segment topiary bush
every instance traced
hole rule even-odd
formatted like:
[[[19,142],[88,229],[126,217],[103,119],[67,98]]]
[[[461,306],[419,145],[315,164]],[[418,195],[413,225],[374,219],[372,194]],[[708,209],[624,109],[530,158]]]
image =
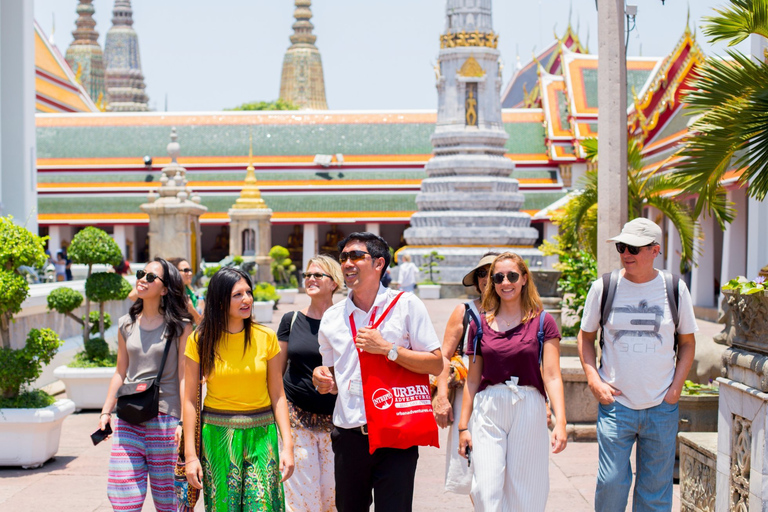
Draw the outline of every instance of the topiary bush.
[[[5,400],[1,403],[0,407],[19,407],[13,404],[29,402],[29,397],[23,397],[18,401],[24,387],[28,386],[40,376],[43,365],[49,364],[63,342],[53,330],[46,328],[41,329],[32,329],[29,333],[24,347],[20,349],[0,348],[0,394]],[[43,405],[35,405],[35,407],[44,407],[53,402],[49,401]],[[33,394],[39,397],[41,392],[37,392]]]
[[[265,282],[257,283],[253,290],[253,296],[255,301],[259,301],[264,302],[272,300],[276,303],[279,301],[280,297],[277,293],[275,287],[269,283]]]
[[[114,267],[120,264],[123,258],[122,253],[119,247],[109,234],[102,230],[93,226],[89,226],[78,232],[74,237],[68,249],[68,255],[73,262],[76,263],[89,265],[89,277],[90,275],[90,267],[95,264],[108,264]]]
[[[270,250],[269,255],[272,260],[270,267],[277,288],[298,288],[298,281],[295,274],[297,269],[290,258],[290,252],[282,246],[276,245]]]
[[[95,335],[99,334],[99,327],[100,313],[97,311],[93,311],[89,313],[91,327],[90,334]],[[109,329],[112,325],[112,319],[110,313],[104,313],[104,319],[103,324],[105,330]]]
[[[88,368],[111,367],[116,366],[117,358],[116,352],[110,350],[109,346],[103,338],[90,338],[86,344],[83,351],[77,353],[68,367],[73,368]]]
[[[123,300],[127,298],[132,289],[130,283],[120,275],[112,272],[99,272],[91,275],[85,284],[85,292],[86,296],[89,300],[97,303],[101,303],[114,300]]]

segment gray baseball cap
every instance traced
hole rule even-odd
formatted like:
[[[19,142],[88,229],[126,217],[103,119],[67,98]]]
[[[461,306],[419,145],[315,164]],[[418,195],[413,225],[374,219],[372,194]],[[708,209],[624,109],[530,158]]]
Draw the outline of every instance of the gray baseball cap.
[[[633,246],[640,247],[655,243],[660,245],[662,241],[662,230],[656,223],[647,218],[639,217],[628,222],[624,225],[620,234],[607,240],[608,243],[613,242],[621,242]]]

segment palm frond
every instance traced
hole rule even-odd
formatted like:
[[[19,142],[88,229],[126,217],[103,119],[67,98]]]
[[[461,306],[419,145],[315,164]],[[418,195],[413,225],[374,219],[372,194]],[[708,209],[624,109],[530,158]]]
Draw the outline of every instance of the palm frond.
[[[768,37],[768,2],[764,0],[731,0],[731,5],[729,9],[715,9],[718,15],[703,18],[707,24],[704,28],[704,33],[711,38],[710,42],[729,40],[729,46],[733,46],[745,40],[753,33]]]
[[[585,159],[590,162],[596,162],[598,158],[598,140],[595,138],[587,138],[580,142],[580,144],[585,153]]]

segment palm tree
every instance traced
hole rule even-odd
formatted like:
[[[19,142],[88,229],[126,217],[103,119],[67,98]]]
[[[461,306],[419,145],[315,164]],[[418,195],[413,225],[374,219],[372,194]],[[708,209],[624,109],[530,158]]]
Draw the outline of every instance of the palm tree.
[[[656,208],[672,222],[679,234],[682,246],[681,263],[681,271],[693,263],[694,241],[697,223],[687,207],[670,196],[669,192],[675,189],[669,175],[660,174],[657,170],[643,170],[640,146],[634,141],[630,141],[628,151],[628,214],[630,220],[642,215],[644,207],[649,206]],[[574,196],[566,205],[561,213],[552,218],[560,227],[560,245],[566,247],[573,247],[586,251],[595,256],[597,252],[597,170],[589,170],[580,182],[582,191]],[[582,144],[588,161],[597,161],[597,139],[587,139]]]
[[[734,212],[725,199],[725,192],[720,183],[724,173],[731,169],[743,169],[739,182],[746,187],[748,195],[762,201],[768,192],[768,63],[756,60],[735,50],[727,50],[728,59],[710,57],[697,72],[697,77],[692,83],[693,89],[684,100],[691,112],[700,116],[692,126],[692,134],[681,153],[685,158],[674,173],[675,177],[683,191],[698,195],[694,211],[696,218],[704,211],[714,217],[723,229],[734,217]],[[729,8],[714,10],[718,15],[705,18],[704,33],[711,38],[710,42],[729,41],[729,47],[739,43],[754,33],[768,38],[768,0],[731,0]]]

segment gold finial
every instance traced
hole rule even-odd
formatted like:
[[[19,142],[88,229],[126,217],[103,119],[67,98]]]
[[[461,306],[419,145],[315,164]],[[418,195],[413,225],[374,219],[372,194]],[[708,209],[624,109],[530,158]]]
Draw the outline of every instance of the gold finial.
[[[240,197],[232,207],[236,209],[267,209],[268,207],[262,198],[258,187],[253,164],[252,137],[252,128],[249,138],[249,157],[246,176]]]

